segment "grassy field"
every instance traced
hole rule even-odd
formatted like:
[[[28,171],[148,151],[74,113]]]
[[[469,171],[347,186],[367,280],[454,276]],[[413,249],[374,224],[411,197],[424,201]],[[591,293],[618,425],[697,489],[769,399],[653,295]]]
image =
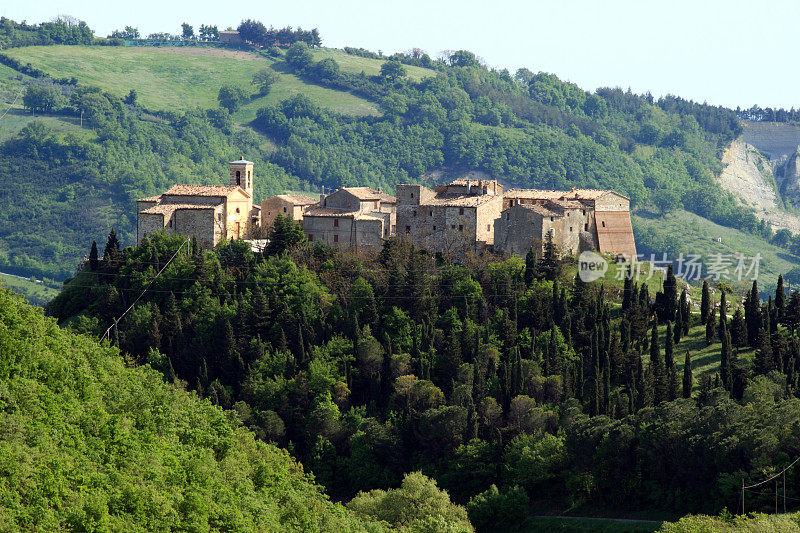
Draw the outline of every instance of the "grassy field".
[[[629,533],[647,533],[657,531],[663,523],[654,521],[641,521],[572,517],[548,517],[538,516],[527,519],[518,531],[522,533]]]
[[[658,234],[670,234],[681,240],[685,253],[699,254],[706,258],[716,254],[733,254],[740,252],[749,258],[761,253],[758,278],[760,291],[773,291],[779,274],[785,274],[793,268],[800,265],[800,260],[792,256],[784,249],[771,245],[762,239],[727,227],[721,226],[694,214],[683,211],[677,211],[658,218],[644,218],[640,216],[633,217],[638,225],[651,228]],[[738,284],[731,283],[732,287],[740,293],[749,288],[752,282],[748,279]],[[718,237],[722,242],[717,242]]]
[[[367,76],[377,75],[384,60],[366,58],[349,54],[337,49],[322,48],[314,51],[314,57],[316,61],[328,58],[332,58],[339,64],[341,71],[357,74],[364,72]],[[435,76],[436,72],[430,69],[414,66],[404,65],[408,78],[419,81],[426,77]]]
[[[140,104],[151,110],[183,110],[195,107],[208,108],[217,107],[217,94],[220,86],[226,83],[239,86],[251,94],[256,92],[250,81],[257,70],[274,65],[280,77],[269,95],[254,99],[235,114],[235,118],[240,124],[252,120],[258,108],[277,102],[298,93],[306,95],[319,105],[344,114],[361,115],[375,115],[380,114],[375,104],[348,92],[334,90],[306,83],[281,67],[280,63],[246,52],[213,48],[195,47],[171,48],[129,47],[46,46],[17,48],[3,52],[23,62],[28,62],[55,77],[76,77],[80,83],[97,86],[118,96],[124,96],[132,89],[136,90]],[[323,52],[349,64],[350,56],[340,51]],[[377,64],[379,69],[380,61],[370,60]]]
[[[11,275],[0,273],[0,286],[7,288],[24,296],[31,304],[38,305],[43,305],[53,299],[59,292],[59,290],[41,283]]]

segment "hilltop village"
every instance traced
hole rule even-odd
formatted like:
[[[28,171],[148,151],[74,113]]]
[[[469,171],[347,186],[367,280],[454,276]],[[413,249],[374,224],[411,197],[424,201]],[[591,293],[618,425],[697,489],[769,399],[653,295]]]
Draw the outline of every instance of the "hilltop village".
[[[304,195],[278,195],[263,200],[260,206],[253,202],[254,164],[242,158],[229,163],[230,179],[228,186],[175,185],[161,195],[138,200],[137,243],[147,234],[162,231],[194,236],[202,247],[212,248],[222,240],[249,238],[272,225],[279,215],[300,223],[309,243],[323,242],[336,247],[373,247],[394,236],[405,238],[426,249],[441,252],[479,251],[490,248],[498,252],[524,255],[534,243],[544,244],[549,234],[561,253],[575,254],[589,249],[634,259],[637,254],[631,223],[629,198],[610,190],[576,189],[565,191],[514,189],[506,191],[496,180],[458,179],[430,188],[414,184],[397,184],[395,196],[367,187],[343,187],[317,199]]]

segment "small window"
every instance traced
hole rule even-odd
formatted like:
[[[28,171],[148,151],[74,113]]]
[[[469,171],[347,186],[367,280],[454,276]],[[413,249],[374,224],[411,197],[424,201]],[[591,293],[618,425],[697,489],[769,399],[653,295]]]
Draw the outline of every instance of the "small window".
[[[451,229],[455,230],[454,229],[457,227],[455,225],[451,225]]]
[[[334,218],[333,225],[335,227],[339,227],[339,220],[338,218]]]
[[[307,236],[307,240],[310,242],[313,242],[313,234],[308,234]]]
[[[509,220],[510,220],[510,213],[507,213],[506,215],[506,219]]]
[[[251,171],[248,170],[247,173],[247,177],[250,178],[251,176]]]
[[[284,205],[283,210],[284,213],[288,212],[287,211],[287,209]]]
[[[333,237],[333,242],[338,242],[338,234],[334,234]]]
[[[405,225],[405,233],[408,234],[410,233],[411,227],[407,225],[406,227]]]
[[[463,231],[463,225],[459,225],[459,231]]]
[[[554,217],[550,217],[550,221],[553,222],[554,221]]]
[[[433,215],[433,211],[429,211],[429,216],[432,217]]]
[[[582,212],[585,217],[586,214],[586,210],[583,210]]]
[[[487,231],[491,231],[491,225],[489,224],[487,224]]]
[[[410,196],[413,200],[414,197],[414,195],[413,191],[410,195]]]
[[[432,229],[434,230],[432,231],[436,231],[437,229],[438,228],[434,225]]]
[[[589,226],[587,222],[584,227],[585,231],[588,231],[589,230],[588,226]]]
[[[605,221],[602,221],[602,227],[605,227],[606,226]]]
[[[459,208],[459,215],[463,215],[464,213],[464,208]]]
[[[173,221],[174,220],[170,219],[168,225],[171,229],[173,226]]]
[[[240,208],[236,208],[235,213],[239,214],[240,212]]]
[[[570,232],[573,232],[573,227],[570,227]]]
[[[417,211],[413,211],[412,214],[413,217],[416,217],[417,215]]]

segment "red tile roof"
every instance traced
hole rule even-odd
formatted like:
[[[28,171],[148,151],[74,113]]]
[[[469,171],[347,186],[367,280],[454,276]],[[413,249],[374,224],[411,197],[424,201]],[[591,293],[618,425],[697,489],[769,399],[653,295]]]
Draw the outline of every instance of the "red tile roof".
[[[188,185],[176,184],[163,194],[165,195],[186,196],[224,197],[228,197],[238,190],[249,196],[247,192],[237,186],[215,186],[193,185]]]

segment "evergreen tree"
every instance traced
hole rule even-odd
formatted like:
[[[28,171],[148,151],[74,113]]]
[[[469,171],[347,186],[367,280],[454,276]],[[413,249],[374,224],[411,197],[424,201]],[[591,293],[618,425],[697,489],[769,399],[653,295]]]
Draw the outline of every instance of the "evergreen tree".
[[[758,336],[759,340],[759,346],[756,352],[754,362],[754,372],[759,375],[765,375],[774,369],[774,361],[772,351],[771,335],[768,328],[761,328]]]
[[[761,312],[761,304],[756,280],[754,280],[752,287],[747,296],[745,302],[745,321],[747,329],[747,341],[750,346],[757,347],[759,344],[759,335],[762,321]]]
[[[631,308],[632,301],[633,283],[633,278],[632,267],[628,266],[625,271],[623,292],[622,309],[623,313]]]
[[[741,308],[737,308],[731,320],[730,331],[732,341],[732,345],[737,347],[737,349],[743,346],[747,343],[747,333],[745,321]]]
[[[559,265],[558,250],[553,238],[553,234],[551,232],[547,232],[543,246],[542,258],[539,264],[540,277],[547,279],[552,281],[558,277],[559,269]]]
[[[673,343],[678,344],[681,338],[683,330],[683,308],[679,300],[677,307],[676,308],[676,313],[675,326],[673,329]]]
[[[689,351],[687,349],[684,363],[683,376],[683,383],[682,381],[683,390],[682,390],[684,398],[690,398],[692,393],[693,384],[693,380],[692,365]]]
[[[717,309],[713,308],[710,314],[707,318],[706,327],[706,343],[709,347],[714,342],[716,325],[715,326],[716,318],[715,313]]]
[[[89,266],[91,271],[94,272],[98,271],[99,265],[97,242],[93,240],[89,257]]]
[[[784,312],[783,322],[789,329],[793,336],[795,331],[800,325],[800,292],[794,289],[791,293],[788,304]]]
[[[720,340],[722,340],[723,332],[722,334],[723,325],[727,325],[727,309],[726,294],[724,290],[722,290],[719,308],[720,311],[718,333]],[[727,333],[728,329],[726,326],[725,330]]]
[[[535,278],[537,273],[536,256],[533,246],[531,246],[528,251],[525,258],[525,265],[524,282],[527,286],[531,286]]]
[[[782,274],[780,274],[777,282],[775,298],[775,306],[777,313],[777,321],[782,322],[784,317],[786,302],[786,298],[784,286],[784,282]]]
[[[675,319],[677,302],[677,281],[674,275],[672,264],[669,263],[666,276],[663,283],[663,305],[663,319],[667,321],[674,321]]]
[[[119,243],[114,229],[112,228],[110,232],[104,249],[103,260],[103,267],[109,272],[116,272],[119,265],[119,260],[121,255]]]
[[[591,416],[596,416],[600,414],[601,408],[602,380],[599,357],[599,345],[600,341],[598,328],[596,327],[592,335],[592,341],[591,346],[592,354],[592,395],[590,398],[590,412]]]
[[[668,321],[666,325],[665,346],[665,364],[667,369],[671,368],[674,364],[673,352],[674,350],[674,340],[672,324]]]
[[[656,405],[667,399],[667,389],[666,374],[661,354],[657,324],[654,320],[652,328],[650,346],[650,363],[649,368],[652,375],[653,393],[653,400]]]
[[[681,294],[681,298],[680,303],[682,310],[682,336],[688,335],[690,326],[691,318],[691,310],[688,298],[686,289],[684,289]]]
[[[731,390],[732,382],[732,362],[731,337],[724,320],[720,320],[720,329],[719,334],[722,342],[721,349],[720,371],[723,387],[727,390]]]
[[[708,281],[704,280],[702,285],[701,306],[701,314],[700,316],[702,324],[707,324],[711,305],[709,288]]]

